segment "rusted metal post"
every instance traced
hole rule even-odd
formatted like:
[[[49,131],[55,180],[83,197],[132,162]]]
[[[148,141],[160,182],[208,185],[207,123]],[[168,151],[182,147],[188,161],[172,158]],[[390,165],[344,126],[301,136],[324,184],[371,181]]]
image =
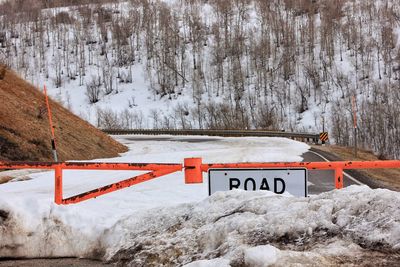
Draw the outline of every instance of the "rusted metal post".
[[[63,188],[62,177],[62,167],[60,164],[55,166],[55,203],[59,205],[63,204],[62,203],[63,197],[63,191],[62,186]]]
[[[336,189],[342,189],[343,187],[343,169],[341,168],[336,168],[335,171],[335,185]]]
[[[202,158],[186,158],[184,159],[185,177],[185,184],[202,183],[203,181],[202,170],[201,165],[202,167]]]

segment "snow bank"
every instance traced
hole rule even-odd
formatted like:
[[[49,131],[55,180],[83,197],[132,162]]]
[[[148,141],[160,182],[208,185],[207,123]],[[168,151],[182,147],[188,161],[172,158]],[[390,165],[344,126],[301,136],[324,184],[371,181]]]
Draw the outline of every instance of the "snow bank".
[[[228,259],[232,265],[264,266],[275,263],[295,259],[294,263],[302,258],[304,263],[317,260],[322,263],[326,262],[326,257],[332,257],[331,253],[346,254],[346,250],[352,253],[363,250],[373,250],[393,252],[400,251],[400,193],[381,189],[373,190],[365,186],[352,186],[342,190],[336,190],[308,198],[281,197],[268,192],[256,192],[234,191],[217,193],[201,202],[163,209],[155,209],[140,215],[132,215],[118,222],[104,237],[102,242],[107,248],[105,258],[113,262],[129,263],[134,266],[152,264],[159,262],[171,264],[185,264],[193,261],[220,258]],[[207,262],[198,262],[199,266]]]
[[[133,213],[118,221],[111,228],[101,231],[95,226],[98,222],[94,217],[91,226],[95,227],[90,231],[87,226],[71,224],[69,210],[55,212],[56,207],[52,205],[50,212],[33,208],[38,216],[16,208],[20,203],[6,203],[2,201],[0,205],[0,256],[48,257],[70,256],[98,258],[112,262],[137,266],[156,264],[199,266],[227,266],[231,265],[264,266],[279,263],[329,264],[332,257],[359,254],[365,255],[366,251],[374,250],[395,255],[400,249],[400,193],[381,189],[373,190],[365,186],[352,186],[342,190],[336,190],[308,198],[297,198],[278,195],[268,192],[248,192],[242,191],[220,192],[199,202],[171,207],[160,207]],[[76,214],[75,221],[83,218],[81,214]],[[34,204],[35,200],[25,200]]]
[[[53,204],[53,172],[30,174],[31,180],[9,183],[0,186],[0,257],[80,257],[93,258],[135,266],[152,265],[225,266],[286,265],[302,263],[318,265],[339,264],[337,254],[358,260],[357,255],[367,256],[386,260],[394,257],[393,262],[400,260],[400,193],[386,190],[373,190],[367,187],[354,186],[306,198],[275,195],[270,192],[247,192],[241,191],[221,192],[207,198],[207,183],[195,185],[184,185],[182,173],[174,174],[75,205],[57,206]],[[205,162],[272,161],[298,161],[308,148],[305,144],[281,138],[194,138],[203,140],[196,142],[187,137],[183,138],[162,137],[166,139],[159,142],[137,138],[124,137],[123,141],[132,149],[120,158],[105,160],[111,162],[179,162],[185,157],[203,157]],[[133,172],[97,172],[72,171],[64,173],[65,195],[70,195],[131,176]]]
[[[105,253],[99,239],[122,218],[157,207],[163,208],[184,203],[200,201],[208,196],[207,178],[204,184],[185,185],[183,173],[176,173],[75,205],[59,206],[53,204],[54,184],[54,172],[27,174],[31,180],[2,184],[0,188],[0,257],[67,257],[71,256],[99,258]],[[229,138],[188,136],[184,137],[164,136],[124,136],[116,138],[131,149],[117,158],[102,160],[108,162],[183,162],[184,157],[202,157],[205,162],[276,161],[300,161],[301,155],[309,149],[306,144],[283,138]],[[66,197],[137,175],[140,172],[120,171],[64,171],[64,196]]]
[[[250,265],[255,267],[259,267],[268,266],[273,264],[277,262],[279,253],[279,250],[273,246],[269,245],[265,245],[263,246],[259,246],[250,248],[245,250],[244,253],[244,260],[247,265]]]

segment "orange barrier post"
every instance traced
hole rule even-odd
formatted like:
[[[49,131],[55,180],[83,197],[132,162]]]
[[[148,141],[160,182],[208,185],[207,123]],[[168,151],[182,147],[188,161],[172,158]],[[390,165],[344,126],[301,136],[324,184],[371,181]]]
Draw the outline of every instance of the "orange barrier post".
[[[62,204],[63,198],[63,192],[62,187],[63,189],[62,176],[62,168],[59,164],[55,166],[55,203],[59,205]]]
[[[343,169],[341,168],[336,168],[335,171],[335,188],[338,189],[342,189],[343,187]]]
[[[203,182],[202,169],[202,158],[186,158],[184,159],[185,177],[185,184],[201,183]]]

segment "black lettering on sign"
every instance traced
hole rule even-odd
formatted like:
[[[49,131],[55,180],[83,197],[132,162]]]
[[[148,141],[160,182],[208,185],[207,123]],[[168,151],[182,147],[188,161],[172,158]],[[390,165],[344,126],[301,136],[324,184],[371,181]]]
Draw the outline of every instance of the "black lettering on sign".
[[[274,178],[274,193],[278,194],[282,194],[285,192],[286,184],[285,186],[285,181],[281,178]],[[281,189],[282,190],[278,191],[278,182],[280,182],[281,186]]]
[[[256,189],[256,184],[255,180],[251,178],[247,178],[244,183],[244,190],[248,190],[248,187],[247,186],[250,181],[251,181],[252,185],[253,185],[253,189],[251,190],[255,191]]]
[[[269,186],[266,178],[263,178],[262,181],[260,188],[260,190],[268,190],[269,192],[270,188]]]
[[[240,184],[240,180],[237,178],[230,178],[229,181],[229,190],[231,190],[235,188],[239,188]]]

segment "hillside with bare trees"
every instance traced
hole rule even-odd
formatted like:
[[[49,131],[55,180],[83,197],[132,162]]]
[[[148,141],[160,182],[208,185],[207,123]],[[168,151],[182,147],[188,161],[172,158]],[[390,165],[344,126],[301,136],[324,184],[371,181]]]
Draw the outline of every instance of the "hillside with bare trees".
[[[328,128],[333,142],[350,147],[354,142],[352,98],[356,107],[359,145],[372,150],[382,158],[400,158],[400,49],[399,42],[400,2],[390,0],[208,0],[154,0],[106,1],[61,0],[55,1],[37,0],[29,1],[7,1],[0,5],[0,61],[34,84],[47,83],[52,95],[74,112],[100,128],[145,128],[284,129],[290,131],[321,131]]]

